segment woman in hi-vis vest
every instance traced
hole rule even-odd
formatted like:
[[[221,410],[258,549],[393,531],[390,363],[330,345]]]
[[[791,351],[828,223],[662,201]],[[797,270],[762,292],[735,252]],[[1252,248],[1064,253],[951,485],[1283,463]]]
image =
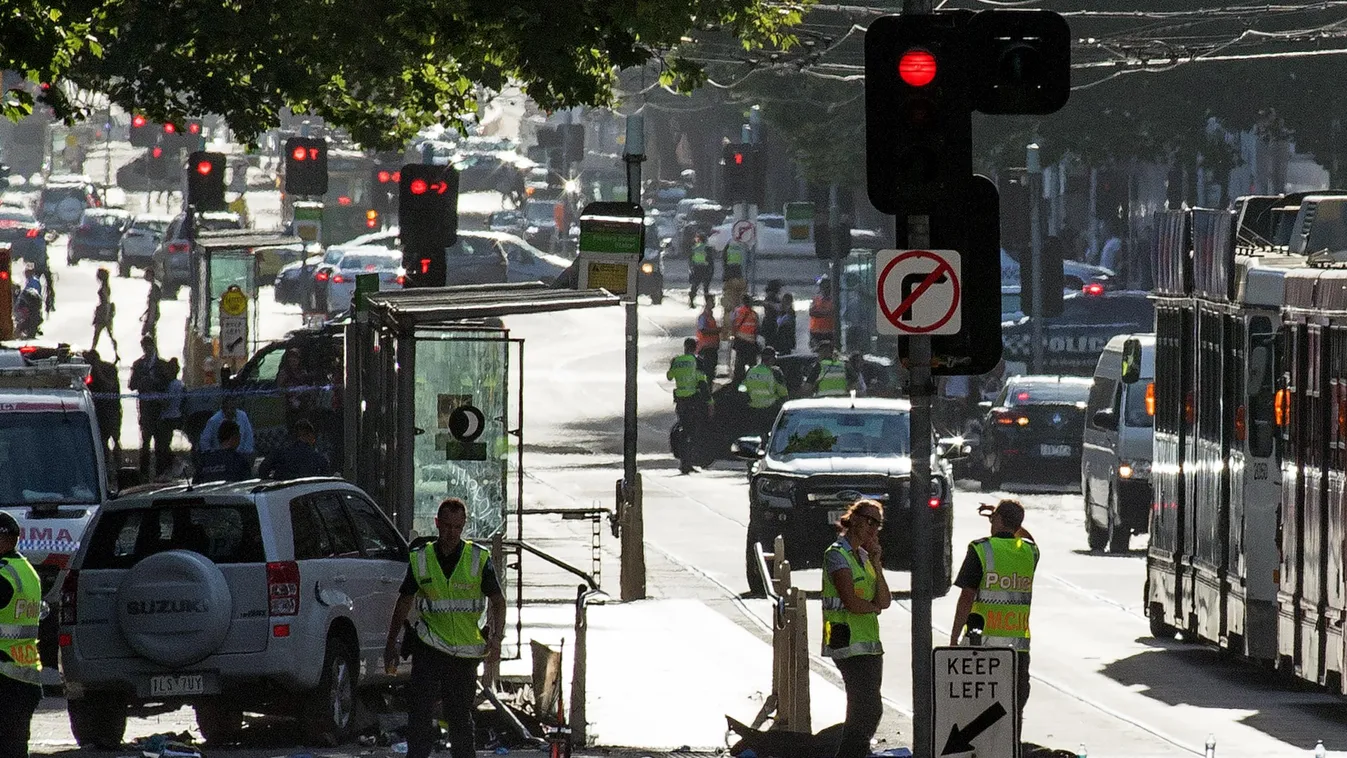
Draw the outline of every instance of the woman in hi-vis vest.
[[[881,503],[863,498],[853,503],[839,521],[840,537],[825,551],[822,598],[824,622],[823,655],[834,659],[843,677],[847,699],[846,720],[837,758],[863,758],[870,754],[870,742],[878,727],[883,711],[880,692],[882,680],[883,651],[879,636],[878,614],[890,606],[892,597],[884,575],[879,537],[884,518]]]

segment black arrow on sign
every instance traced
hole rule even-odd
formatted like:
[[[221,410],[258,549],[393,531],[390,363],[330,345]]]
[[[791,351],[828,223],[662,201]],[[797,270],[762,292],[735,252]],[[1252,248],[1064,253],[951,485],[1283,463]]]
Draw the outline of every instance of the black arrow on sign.
[[[990,706],[961,730],[956,723],[951,729],[949,737],[941,755],[947,755],[968,752],[974,749],[970,742],[976,738],[1002,718],[1007,715],[1006,709],[999,701]]]

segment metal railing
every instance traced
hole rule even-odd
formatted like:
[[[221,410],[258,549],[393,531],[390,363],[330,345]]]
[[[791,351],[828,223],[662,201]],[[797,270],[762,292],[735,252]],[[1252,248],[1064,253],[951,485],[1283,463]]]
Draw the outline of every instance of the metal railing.
[[[786,556],[784,537],[776,536],[771,554],[766,554],[759,543],[754,544],[755,560],[766,596],[774,602],[773,624],[773,662],[772,691],[754,721],[753,728],[759,728],[771,714],[773,730],[785,730],[811,734],[810,662],[808,650],[808,622],[804,591],[792,586],[791,569]]]

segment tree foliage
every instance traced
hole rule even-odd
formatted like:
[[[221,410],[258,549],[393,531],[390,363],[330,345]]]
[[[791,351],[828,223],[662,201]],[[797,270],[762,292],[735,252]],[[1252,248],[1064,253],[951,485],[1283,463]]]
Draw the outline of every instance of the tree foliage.
[[[0,5],[0,68],[16,71],[32,82],[53,83],[39,98],[61,118],[85,116],[91,104],[69,96],[73,92],[101,92],[118,105],[161,121],[208,113],[221,114],[240,137],[249,140],[276,124],[283,109],[317,114],[371,148],[397,146],[427,124],[452,123],[474,111],[479,90],[499,91],[515,83],[544,109],[612,103],[616,70],[661,58],[670,83],[690,87],[699,81],[698,68],[671,52],[691,29],[716,29],[733,36],[744,47],[790,45],[789,27],[799,14],[758,0],[262,0],[10,0]],[[8,91],[5,114],[14,119],[32,110],[32,100],[19,90]]]

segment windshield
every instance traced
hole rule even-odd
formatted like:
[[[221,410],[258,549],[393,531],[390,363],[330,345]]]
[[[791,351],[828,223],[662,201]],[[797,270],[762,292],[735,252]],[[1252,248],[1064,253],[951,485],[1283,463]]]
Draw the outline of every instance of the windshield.
[[[550,223],[555,222],[554,209],[554,205],[550,203],[530,203],[525,208],[525,214],[528,220],[534,223]]]
[[[348,255],[341,259],[340,268],[344,270],[364,270],[368,271],[389,270],[397,268],[401,259],[389,256],[367,255]]]
[[[89,417],[83,412],[44,411],[40,412],[0,412],[0,467],[0,506],[75,503],[98,503],[101,499],[95,446]],[[53,461],[60,461],[60,465],[51,465]]]
[[[1146,404],[1146,392],[1151,380],[1143,379],[1127,386],[1127,391],[1124,422],[1126,426],[1140,428],[1151,428],[1153,424],[1153,417],[1148,414]]]
[[[34,217],[30,214],[21,210],[0,209],[0,221],[18,222],[25,223],[33,223]]]
[[[169,222],[165,220],[146,220],[142,219],[137,221],[133,224],[133,228],[152,231],[158,233],[162,233],[167,229]]]
[[[909,419],[907,411],[872,411],[807,409],[785,412],[771,436],[771,451],[773,455],[784,456],[803,454],[853,454],[887,456],[907,456],[909,451]]]
[[[1083,407],[1089,396],[1090,380],[1079,380],[1048,384],[1028,384],[1013,386],[1008,389],[1005,405],[1009,407],[1048,404],[1079,404]]]

